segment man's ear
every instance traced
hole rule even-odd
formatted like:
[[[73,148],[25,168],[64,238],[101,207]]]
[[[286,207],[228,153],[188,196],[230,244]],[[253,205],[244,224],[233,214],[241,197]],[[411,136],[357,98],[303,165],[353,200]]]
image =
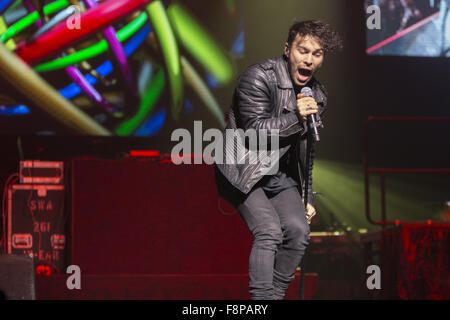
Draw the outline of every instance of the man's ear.
[[[290,51],[290,47],[288,43],[289,42],[286,42],[284,48],[284,54],[287,59],[289,56]]]

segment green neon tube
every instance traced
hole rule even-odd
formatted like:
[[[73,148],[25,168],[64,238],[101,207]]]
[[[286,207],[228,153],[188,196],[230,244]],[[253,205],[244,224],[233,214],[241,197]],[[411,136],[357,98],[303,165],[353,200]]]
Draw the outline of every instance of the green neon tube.
[[[8,29],[1,37],[0,40],[3,42],[5,42],[13,37],[20,32],[40,19],[39,12],[35,11],[29,14],[12,25]],[[44,14],[49,15],[59,10],[68,6],[69,4],[67,0],[59,0],[44,6]]]
[[[222,84],[227,83],[232,80],[235,68],[231,61],[217,43],[194,19],[185,9],[175,2],[169,6],[167,13],[176,35],[178,39],[186,50],[209,72]]]
[[[6,24],[4,21],[4,20],[3,16],[0,16],[0,35],[2,35],[5,31],[6,33],[7,28]],[[5,44],[8,49],[12,51],[15,50],[16,46],[14,41],[13,39],[9,39]]]
[[[184,92],[183,79],[181,69],[180,57],[175,37],[164,7],[161,1],[159,0],[153,2],[147,6],[147,10],[150,20],[152,26],[158,39],[162,53],[163,54],[168,75],[171,97],[171,109],[172,117],[176,120],[178,120],[182,109],[183,101],[183,90]]]
[[[96,56],[108,50],[109,46],[106,40],[103,39],[96,44],[72,54],[35,66],[34,70],[38,72],[42,72],[54,70],[66,67],[91,58]],[[117,32],[117,36],[120,42],[125,41],[143,26],[147,20],[147,14],[144,12],[138,16],[138,17],[123,28]]]
[[[165,82],[165,78],[164,69],[160,68],[156,75],[152,78],[148,86],[148,88],[141,101],[140,107],[137,113],[131,118],[121,123],[115,131],[116,134],[120,136],[127,136],[133,133],[145,119],[152,111],[157,101],[161,95],[163,91]]]
[[[183,69],[183,74],[185,78],[187,84],[189,84],[197,94],[209,110],[219,122],[224,129],[226,125],[224,117],[224,114],[215,98],[205,83],[202,78],[195,70],[185,57],[181,55],[181,61]]]

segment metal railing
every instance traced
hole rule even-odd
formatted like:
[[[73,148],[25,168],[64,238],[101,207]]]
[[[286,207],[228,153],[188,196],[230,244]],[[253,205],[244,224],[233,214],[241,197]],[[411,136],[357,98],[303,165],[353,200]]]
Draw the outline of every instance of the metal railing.
[[[450,117],[378,117],[370,116],[364,123],[364,155],[365,177],[365,195],[366,217],[371,224],[380,225],[384,228],[387,225],[398,225],[401,223],[399,220],[387,221],[386,214],[386,200],[385,193],[386,195],[385,179],[386,181],[385,173],[423,173],[434,174],[438,173],[450,174],[450,169],[445,168],[439,169],[416,168],[412,169],[408,168],[377,168],[369,167],[369,146],[368,131],[370,123],[376,121],[393,121],[416,122],[450,122]],[[372,173],[380,173],[381,203],[381,207],[382,221],[376,221],[372,219],[370,212],[370,191],[369,174]],[[410,224],[413,223],[422,223],[426,221],[404,221]],[[431,224],[431,220],[427,220],[428,224]]]

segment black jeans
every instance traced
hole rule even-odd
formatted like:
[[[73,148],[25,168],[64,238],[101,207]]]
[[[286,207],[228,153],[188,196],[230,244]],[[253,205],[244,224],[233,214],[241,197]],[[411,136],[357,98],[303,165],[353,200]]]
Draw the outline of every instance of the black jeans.
[[[252,299],[257,300],[269,299],[274,300],[280,300],[284,298],[285,292],[294,276],[296,268],[300,263],[309,243],[310,228],[307,222],[305,208],[301,196],[296,187],[286,189],[275,195],[265,192],[261,186],[265,185],[267,178],[261,179],[247,195],[232,186],[216,167],[215,172],[215,178],[219,196],[231,204],[237,211],[246,224],[253,237],[253,243],[249,261],[250,291]]]
[[[300,195],[296,187],[286,189],[275,195],[269,195],[259,186],[250,192],[244,201],[237,206],[237,211],[248,227],[254,239],[249,261],[250,291],[252,300],[264,300],[268,299],[275,300],[283,299],[285,292],[294,276],[295,271],[301,260],[309,243],[310,228],[307,222],[305,209]]]

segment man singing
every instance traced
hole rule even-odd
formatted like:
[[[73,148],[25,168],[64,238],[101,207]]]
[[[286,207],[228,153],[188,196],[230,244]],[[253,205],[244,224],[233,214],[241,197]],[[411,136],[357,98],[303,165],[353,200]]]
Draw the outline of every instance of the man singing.
[[[294,23],[290,28],[283,55],[248,67],[241,75],[238,80],[228,118],[227,129],[235,129],[277,132],[279,144],[277,170],[267,175],[267,163],[258,158],[245,164],[220,162],[216,158],[215,172],[219,196],[234,206],[253,236],[253,243],[249,261],[250,293],[253,300],[272,299],[283,299],[286,291],[303,256],[309,241],[309,224],[315,213],[312,186],[312,173],[314,154],[311,120],[313,114],[318,124],[327,104],[327,95],[324,87],[313,77],[322,65],[325,54],[342,48],[341,40],[338,34],[326,24],[320,21],[311,20]],[[301,90],[308,86],[312,91],[312,97],[302,97]],[[230,148],[224,148],[224,153],[229,152]]]

